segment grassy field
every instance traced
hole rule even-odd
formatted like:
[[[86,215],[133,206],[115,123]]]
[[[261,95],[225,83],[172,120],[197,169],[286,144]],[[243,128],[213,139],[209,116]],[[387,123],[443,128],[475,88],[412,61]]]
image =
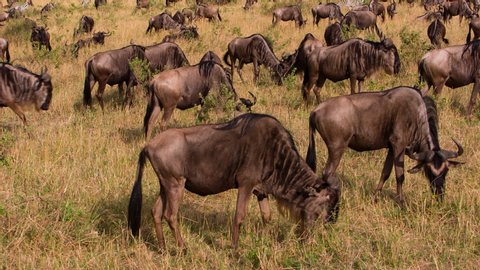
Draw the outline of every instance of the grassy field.
[[[117,268],[138,269],[339,269],[350,268],[373,269],[475,269],[480,265],[480,192],[479,173],[480,109],[476,110],[471,122],[465,119],[464,114],[472,86],[452,90],[447,88],[437,100],[440,120],[440,141],[445,148],[455,149],[450,137],[458,139],[466,150],[461,159],[467,164],[451,170],[448,176],[445,201],[440,204],[433,200],[426,179],[421,175],[407,174],[404,188],[407,204],[403,210],[394,203],[395,183],[393,177],[386,183],[383,195],[377,204],[373,199],[373,190],[379,178],[386,151],[362,153],[347,151],[338,169],[342,187],[341,212],[337,224],[324,226],[318,223],[307,243],[299,243],[294,233],[295,225],[275,210],[272,223],[264,227],[255,200],[251,200],[247,217],[241,232],[238,252],[231,250],[230,229],[236,198],[235,190],[206,198],[186,192],[180,211],[181,228],[188,250],[186,255],[179,254],[168,226],[164,224],[167,240],[168,253],[159,254],[149,210],[159,190],[158,180],[148,165],[144,182],[144,208],[141,240],[133,240],[127,228],[127,205],[135,175],[138,153],[144,144],[142,123],[147,101],[138,90],[132,109],[122,111],[117,89],[106,87],[106,108],[103,115],[96,101],[94,110],[85,110],[81,104],[85,59],[97,52],[121,47],[133,42],[148,45],[159,42],[168,32],[163,31],[145,36],[148,18],[165,10],[163,4],[158,3],[148,10],[134,11],[135,1],[110,0],[108,5],[95,10],[91,3],[88,8],[80,8],[80,0],[65,0],[46,17],[40,18],[39,10],[48,0],[36,0],[34,10],[26,15],[42,25],[48,25],[53,52],[33,52],[29,40],[30,30],[22,25],[22,19],[9,21],[0,30],[0,36],[10,40],[11,54],[15,62],[37,73],[44,66],[48,67],[54,83],[53,101],[49,111],[40,113],[32,112],[27,113],[28,126],[24,128],[17,116],[9,109],[0,110],[0,269],[74,269],[79,268],[96,269]],[[319,28],[313,27],[310,9],[317,1],[302,2],[302,11],[308,20],[306,27],[299,30],[290,22],[271,27],[271,8],[290,3],[261,0],[250,10],[245,12],[240,1],[220,7],[223,22],[197,21],[201,39],[193,41],[178,41],[191,63],[196,63],[208,49],[222,56],[229,41],[236,37],[260,32],[272,40],[277,57],[293,51],[307,32],[322,40],[327,21],[322,21]],[[257,86],[252,83],[253,67],[249,65],[244,68],[245,84],[234,74],[234,85],[242,97],[250,90],[260,98],[253,111],[274,115],[291,131],[301,154],[305,155],[308,142],[308,116],[313,107],[303,108],[300,91],[301,77],[290,76],[283,86],[274,86],[264,68]],[[380,73],[365,82],[368,91],[377,91],[399,85],[413,85],[418,81],[416,63],[428,48],[426,33],[427,23],[413,20],[423,13],[423,7],[399,5],[397,17],[379,25],[386,35],[393,38],[402,58],[402,72],[394,77]],[[114,31],[103,47],[93,47],[81,51],[77,60],[66,53],[64,45],[73,43],[73,30],[82,14],[95,18],[95,29]],[[455,18],[447,26],[447,36],[451,44],[464,44],[468,24]],[[196,124],[195,109],[176,112],[169,126],[190,126]],[[322,99],[350,93],[349,84],[345,83],[327,83],[322,92]],[[318,166],[322,168],[326,160],[326,148],[318,138]],[[167,9],[172,12],[194,4],[188,0]],[[211,114],[210,123],[218,120],[217,114]],[[415,163],[407,158],[406,166],[411,167]],[[361,32],[360,37],[374,37]]]

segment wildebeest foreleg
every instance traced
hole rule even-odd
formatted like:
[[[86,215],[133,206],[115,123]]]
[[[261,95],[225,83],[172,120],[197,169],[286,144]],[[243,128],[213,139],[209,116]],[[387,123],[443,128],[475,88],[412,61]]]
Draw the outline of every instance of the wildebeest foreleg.
[[[164,250],[165,248],[165,240],[162,227],[162,222],[165,205],[166,201],[164,204],[160,195],[159,197],[152,208],[152,215],[154,222],[155,226],[155,230],[159,245],[160,250]]]
[[[394,146],[394,162],[396,178],[397,188],[397,194],[399,203],[402,207],[404,204],[404,198],[402,186],[403,186],[404,178],[404,163],[405,147],[402,147]]]
[[[237,68],[237,71],[242,82],[244,82],[244,81],[241,70],[242,69],[244,64],[243,61],[239,60],[239,64]]]
[[[480,89],[480,84],[478,81],[474,83],[474,84],[471,96],[467,110],[467,117],[470,118],[471,116],[476,103],[477,99]]]
[[[259,76],[259,72],[260,72],[258,63],[257,59],[255,59],[253,60],[254,70],[254,83],[256,83]]]
[[[358,93],[362,92],[363,86],[363,80],[358,80]]]
[[[306,108],[308,105],[308,97],[311,90],[316,82],[317,82],[318,76],[316,73],[305,71],[304,74],[304,79],[302,85],[302,95],[304,102]]]
[[[99,80],[99,85],[96,93],[96,97],[101,107],[102,111],[104,111],[104,107],[103,96],[104,91],[106,87],[106,82],[100,82]]]
[[[19,116],[25,126],[27,124],[25,115],[24,114],[21,109],[21,108],[18,104],[14,103],[10,104],[7,106],[9,107]]]
[[[351,94],[355,94],[356,84],[357,81],[356,78],[352,77],[351,76],[350,80]]]
[[[234,249],[238,248],[238,243],[239,233],[241,225],[242,224],[246,214],[248,202],[251,196],[252,190],[252,188],[248,186],[241,186],[238,190],[236,210],[235,216],[233,221],[232,238],[232,244]]]
[[[388,152],[384,165],[381,176],[376,188],[376,198],[382,190],[385,182],[389,177],[391,173],[393,166],[393,149],[389,147]]]
[[[321,77],[317,80],[315,87],[314,86],[313,91],[316,97],[317,103],[318,104],[322,103],[321,102],[321,98],[320,93],[321,88],[324,86],[326,79],[327,78]]]

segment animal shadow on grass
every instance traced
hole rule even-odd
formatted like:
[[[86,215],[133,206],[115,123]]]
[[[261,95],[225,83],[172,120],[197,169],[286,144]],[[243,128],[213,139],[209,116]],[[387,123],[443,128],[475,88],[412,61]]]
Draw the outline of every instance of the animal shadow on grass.
[[[122,92],[119,91],[117,87],[106,87],[103,97],[103,101],[105,106],[105,110],[107,111],[113,107],[118,110],[122,108],[124,100],[125,94],[125,90]],[[96,85],[94,90],[92,90],[92,107],[85,107],[83,102],[83,98],[74,103],[73,107],[75,111],[84,111],[85,109],[102,111],[95,94],[96,94]]]
[[[124,128],[122,127],[118,129],[118,133],[120,134],[121,138],[124,143],[129,144],[142,141],[144,140],[144,132],[143,127],[129,128]]]

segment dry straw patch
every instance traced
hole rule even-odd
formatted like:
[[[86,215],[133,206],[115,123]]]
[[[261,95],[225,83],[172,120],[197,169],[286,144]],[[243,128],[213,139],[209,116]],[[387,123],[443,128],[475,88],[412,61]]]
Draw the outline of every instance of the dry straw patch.
[[[48,56],[35,56],[28,41],[12,37],[11,53],[15,62],[37,72],[45,65],[50,69],[55,89],[51,110],[43,113],[28,113],[29,126],[25,128],[9,109],[2,110],[0,121],[0,234],[0,269],[29,268],[52,269],[78,268],[97,269],[111,268],[148,269],[242,269],[247,268],[280,269],[398,268],[403,269],[461,268],[472,269],[480,264],[480,247],[479,165],[478,142],[480,138],[479,109],[472,121],[466,121],[463,114],[472,86],[454,90],[446,89],[438,99],[440,118],[440,135],[443,146],[454,148],[449,137],[459,138],[466,150],[462,159],[467,162],[463,167],[452,169],[448,176],[446,200],[442,205],[433,201],[426,180],[420,175],[407,175],[404,189],[408,206],[404,211],[393,203],[394,185],[393,177],[387,182],[383,198],[377,203],[373,202],[373,189],[379,177],[386,151],[366,153],[347,152],[338,170],[343,187],[341,214],[337,224],[325,226],[318,224],[308,243],[299,243],[295,238],[293,224],[275,212],[272,224],[263,227],[256,203],[252,200],[246,221],[241,233],[239,250],[237,254],[230,249],[230,226],[235,204],[235,191],[204,198],[186,192],[180,212],[181,227],[188,249],[186,256],[175,255],[174,242],[166,225],[168,253],[158,254],[149,209],[158,191],[158,182],[149,165],[146,171],[144,190],[145,199],[141,242],[132,240],[127,230],[126,211],[135,172],[137,155],[144,143],[141,128],[147,101],[138,90],[133,108],[124,112],[116,89],[107,88],[105,114],[95,102],[95,110],[84,110],[81,105],[85,60],[94,53],[127,45],[131,40],[140,44],[149,45],[160,41],[167,32],[144,35],[148,18],[163,11],[163,3],[157,3],[150,10],[134,12],[134,1],[113,1],[96,11],[91,5],[86,9],[79,7],[80,1],[68,0],[42,21],[49,26],[54,51]],[[271,27],[270,8],[288,3],[275,3],[262,0],[249,11],[243,11],[241,1],[220,7],[223,21],[219,23],[197,22],[201,39],[197,41],[179,41],[191,63],[196,63],[208,49],[222,56],[229,41],[238,35],[263,34],[273,41],[276,55],[293,51],[306,33],[311,32],[321,40],[327,23],[322,21],[319,28],[312,26],[309,9],[316,1],[302,2],[303,15],[309,20],[305,28],[299,30],[291,23],[280,22],[276,28]],[[290,77],[290,87],[273,85],[264,69],[259,85],[252,85],[252,66],[246,66],[244,72],[247,82],[243,83],[234,74],[234,85],[242,97],[250,90],[260,98],[254,111],[274,115],[292,132],[301,153],[305,153],[308,141],[307,122],[309,111],[301,107],[300,78]],[[61,54],[64,43],[73,43],[72,32],[82,14],[93,16],[96,22],[95,29],[115,31],[103,47],[86,48],[76,59]],[[420,49],[419,41],[426,40],[426,24],[413,19],[423,13],[423,8],[401,5],[393,22],[380,23],[380,27],[401,48],[401,28],[407,27],[404,33],[419,32],[414,50],[401,49],[404,57]],[[365,83],[369,90],[377,90],[396,85],[414,85],[417,79],[416,63],[414,58],[410,63],[402,63],[403,71],[397,78],[379,74]],[[461,44],[465,40],[467,23],[460,25],[456,17],[447,27],[447,36],[452,44]],[[349,93],[347,83],[328,83],[322,91],[323,99]],[[171,126],[187,126],[195,124],[194,109],[184,112],[176,111]],[[317,154],[320,168],[326,163],[326,149],[320,141]],[[172,11],[194,5],[190,0],[168,8]],[[39,12],[30,12],[28,17],[40,21]],[[38,0],[34,2],[37,11],[47,0]],[[0,29],[0,36],[5,36],[7,25]]]

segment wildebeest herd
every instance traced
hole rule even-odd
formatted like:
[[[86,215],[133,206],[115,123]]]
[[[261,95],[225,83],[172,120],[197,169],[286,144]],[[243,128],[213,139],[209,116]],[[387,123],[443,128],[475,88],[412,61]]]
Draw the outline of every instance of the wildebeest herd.
[[[386,7],[377,0],[372,0],[368,5],[356,7],[343,14],[340,6],[334,3],[319,4],[311,7],[312,23],[317,26],[321,19],[329,19],[329,25],[324,33],[325,45],[311,33],[305,35],[294,52],[278,59],[271,41],[260,33],[236,37],[226,44],[223,58],[209,50],[197,64],[191,64],[180,46],[173,42],[176,38],[196,39],[200,36],[192,22],[202,18],[222,24],[221,10],[215,6],[198,3],[195,10],[183,9],[172,16],[167,10],[147,20],[145,35],[164,30],[172,31],[162,43],[146,46],[133,43],[121,48],[96,53],[86,60],[82,103],[88,108],[93,105],[92,89],[98,83],[96,95],[100,108],[105,111],[103,95],[107,85],[116,85],[125,96],[123,107],[131,106],[134,88],[140,83],[131,63],[136,60],[148,62],[148,69],[155,74],[148,82],[148,102],[143,122],[146,144],[139,154],[137,171],[128,209],[128,223],[134,236],[139,234],[142,202],[142,180],[145,163],[149,160],[160,182],[160,193],[151,210],[160,247],[165,248],[162,220],[167,220],[179,248],[184,246],[178,223],[178,211],[184,189],[202,196],[217,194],[230,189],[239,189],[232,232],[232,245],[237,248],[241,223],[245,218],[247,204],[253,193],[258,200],[262,218],[266,223],[271,219],[267,197],[271,196],[300,223],[298,234],[303,238],[318,218],[323,222],[335,222],[339,216],[341,189],[335,172],[347,147],[359,152],[388,149],[376,191],[380,192],[394,168],[396,178],[398,202],[403,207],[404,155],[418,163],[408,171],[414,173],[423,170],[434,195],[441,201],[444,197],[446,176],[449,169],[464,163],[455,160],[465,152],[459,141],[452,139],[457,147],[455,151],[443,149],[440,144],[437,106],[427,91],[433,86],[435,95],[440,94],[444,86],[455,88],[474,84],[466,113],[466,117],[472,117],[480,87],[480,23],[477,13],[478,7],[464,0],[442,1],[424,1],[426,13],[421,17],[432,22],[426,31],[435,49],[425,54],[418,62],[419,81],[426,83],[423,88],[400,86],[383,91],[362,93],[363,81],[381,70],[394,77],[402,70],[397,45],[380,30],[378,16],[385,22],[386,14],[394,21],[397,4],[394,0]],[[307,109],[310,103],[309,92],[313,89],[318,105],[308,117],[309,142],[306,160],[302,158],[289,131],[274,116],[254,113],[242,114],[224,123],[208,124],[182,128],[168,128],[174,109],[184,110],[203,105],[208,93],[225,88],[235,103],[251,109],[257,99],[240,98],[235,90],[234,75],[235,68],[243,83],[242,67],[253,63],[253,82],[258,82],[261,65],[269,71],[273,82],[282,86],[286,77],[294,72],[303,76],[303,83],[298,89]],[[53,83],[45,68],[39,75],[13,64],[8,41],[0,37],[0,96],[0,107],[10,107],[26,125],[23,107],[32,103],[37,110],[48,110],[52,99]],[[91,35],[74,43],[72,54],[77,57],[80,48],[96,44],[103,45],[110,31],[94,32],[94,19],[83,15],[73,32],[75,38]],[[470,19],[467,44],[442,48],[442,43],[448,44],[445,25],[454,16]],[[272,24],[276,27],[288,27],[278,21],[295,21],[295,26],[301,29],[307,23],[298,4],[272,10]],[[327,79],[334,82],[349,80],[351,94],[322,101],[320,91]],[[48,27],[33,24],[30,40],[34,49],[52,49]],[[328,151],[327,161],[320,176],[316,174],[317,163],[315,145],[315,132],[320,134]],[[345,39],[343,32],[350,27],[369,29],[378,36],[379,42],[357,38]],[[21,5],[9,0],[9,8],[0,21],[7,21],[33,4],[30,0]],[[154,125],[163,109],[160,133],[150,140]],[[94,0],[95,9],[110,4],[105,0]],[[136,1],[137,8],[151,8],[148,1]],[[56,6],[50,3],[41,10],[45,15]],[[245,9],[254,7],[256,1],[246,0]],[[166,6],[176,2],[167,0]],[[472,42],[470,31],[475,34]]]

